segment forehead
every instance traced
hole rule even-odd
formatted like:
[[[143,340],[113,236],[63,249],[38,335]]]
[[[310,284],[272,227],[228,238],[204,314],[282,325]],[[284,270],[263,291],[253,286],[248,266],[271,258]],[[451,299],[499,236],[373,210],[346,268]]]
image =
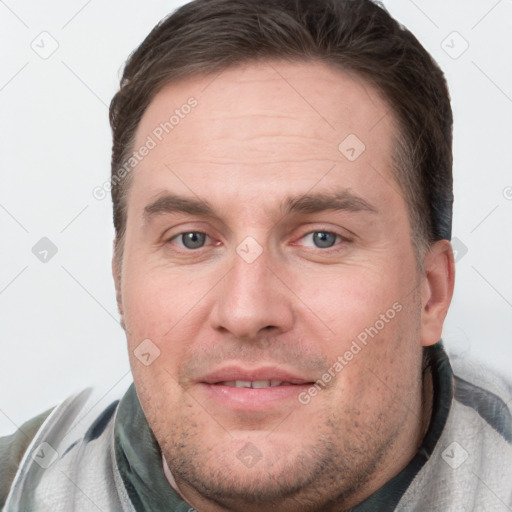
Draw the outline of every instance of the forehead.
[[[214,201],[229,194],[252,191],[255,198],[264,190],[269,191],[269,184],[279,185],[285,182],[299,193],[326,174],[329,169],[336,165],[336,173],[329,173],[319,186],[328,187],[341,182],[349,189],[362,182],[376,182],[376,173],[392,181],[391,160],[395,127],[388,105],[374,88],[357,76],[317,62],[264,61],[232,67],[215,74],[187,79],[166,85],[154,98],[144,114],[137,130],[134,147],[137,151],[151,140],[151,148],[138,164],[133,175],[132,191],[148,196],[158,193],[159,189],[185,185],[184,191],[202,191]],[[179,183],[179,176],[186,178],[186,183]]]

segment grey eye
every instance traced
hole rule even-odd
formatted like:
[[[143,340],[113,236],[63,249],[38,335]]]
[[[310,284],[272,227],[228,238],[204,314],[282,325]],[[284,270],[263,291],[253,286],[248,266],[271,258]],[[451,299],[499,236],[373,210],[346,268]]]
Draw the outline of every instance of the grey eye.
[[[198,232],[190,232],[181,234],[181,239],[183,246],[189,249],[196,249],[200,248],[204,245],[206,238],[206,234]]]
[[[335,244],[337,236],[335,233],[325,232],[312,232],[313,237],[313,241],[316,246],[320,248],[327,248],[331,247]]]

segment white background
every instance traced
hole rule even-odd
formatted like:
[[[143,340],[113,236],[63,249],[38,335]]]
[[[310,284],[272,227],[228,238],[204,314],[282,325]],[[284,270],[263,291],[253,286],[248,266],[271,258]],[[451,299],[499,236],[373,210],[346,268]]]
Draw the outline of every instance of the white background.
[[[108,180],[111,144],[107,105],[116,90],[123,62],[159,20],[183,2],[112,0],[108,2],[49,0],[45,2],[0,0],[0,126],[2,143],[0,181],[0,435],[10,433],[28,418],[57,403],[74,392],[94,384],[98,398],[120,396],[131,382],[123,330],[119,327],[110,263],[113,231],[109,196],[101,202],[93,197],[92,189]],[[451,90],[455,119],[454,167],[455,189],[454,233],[459,251],[456,292],[443,335],[448,347],[466,357],[472,357],[510,375],[512,364],[512,0],[391,0],[385,3],[390,12],[413,32],[445,70]],[[35,257],[31,248],[44,236],[57,245],[58,253],[44,264]],[[44,60],[30,46],[49,48],[58,43],[57,51]]]

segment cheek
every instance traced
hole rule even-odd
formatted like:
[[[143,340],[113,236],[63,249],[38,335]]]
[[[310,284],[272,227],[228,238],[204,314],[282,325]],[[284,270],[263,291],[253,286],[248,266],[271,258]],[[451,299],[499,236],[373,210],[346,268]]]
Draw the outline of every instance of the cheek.
[[[418,351],[419,343],[415,343],[418,333],[416,327],[419,308],[417,298],[410,291],[410,282],[413,278],[406,279],[397,274],[398,269],[392,270],[390,265],[387,269],[366,267],[339,268],[328,276],[317,275],[315,279],[299,279],[301,286],[300,297],[308,297],[307,305],[322,321],[322,332],[327,333],[322,344],[323,354],[330,363],[329,369],[336,379],[336,400],[347,401],[347,393],[357,401],[374,403],[379,401],[388,402],[389,389],[398,389],[401,380],[409,377],[406,373]],[[316,320],[310,312],[306,312],[304,317],[312,335],[320,332],[311,327]]]
[[[167,336],[171,336],[175,326],[183,327],[183,321],[194,309],[208,289],[207,281],[198,276],[196,272],[174,272],[170,269],[162,267],[158,268],[137,267],[133,265],[127,267],[123,284],[123,306],[127,330],[133,336],[137,335],[147,337],[153,336],[156,340],[160,340]]]
[[[199,332],[207,322],[207,315],[205,298],[218,278],[216,273],[212,277],[200,271],[179,272],[164,266],[138,265],[129,261],[125,268],[122,293],[125,324],[131,365],[136,381],[153,382],[152,388],[173,389],[182,363],[190,358],[190,353],[194,346],[193,341],[201,338]],[[143,354],[149,352],[154,360],[146,367]],[[210,277],[215,278],[212,285]]]
[[[377,268],[351,266],[353,267],[340,267],[328,272],[319,273],[315,275],[299,276],[294,280],[296,284],[298,297],[310,311],[316,314],[331,334],[345,340],[356,336],[362,331],[378,322],[381,314],[385,314],[391,309],[388,316],[392,317],[396,316],[393,307],[398,302],[403,294],[398,280],[389,278],[390,273]]]

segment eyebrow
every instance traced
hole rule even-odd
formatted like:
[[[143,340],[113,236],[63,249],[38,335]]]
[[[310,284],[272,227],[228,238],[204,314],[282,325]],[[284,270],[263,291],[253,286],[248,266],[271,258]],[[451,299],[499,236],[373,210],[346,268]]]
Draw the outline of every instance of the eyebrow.
[[[184,213],[192,215],[205,216],[214,216],[215,214],[213,208],[204,200],[188,198],[172,194],[165,194],[147,205],[144,209],[144,218],[147,222],[153,217],[161,214],[170,213]]]
[[[366,200],[354,194],[347,189],[330,193],[307,194],[293,197],[289,197],[285,200],[281,209],[283,215],[288,215],[294,213],[311,214],[331,210],[335,211],[366,212],[377,214],[378,210]],[[147,223],[154,217],[161,214],[182,213],[206,217],[215,217],[216,213],[210,204],[205,200],[185,197],[169,193],[166,193],[144,207],[144,219]]]
[[[343,189],[332,193],[305,194],[294,198],[288,198],[285,202],[283,214],[298,213],[306,214],[311,213],[317,213],[328,210],[341,211],[358,212],[363,211],[377,214],[378,210],[366,200],[354,194],[347,189]]]

